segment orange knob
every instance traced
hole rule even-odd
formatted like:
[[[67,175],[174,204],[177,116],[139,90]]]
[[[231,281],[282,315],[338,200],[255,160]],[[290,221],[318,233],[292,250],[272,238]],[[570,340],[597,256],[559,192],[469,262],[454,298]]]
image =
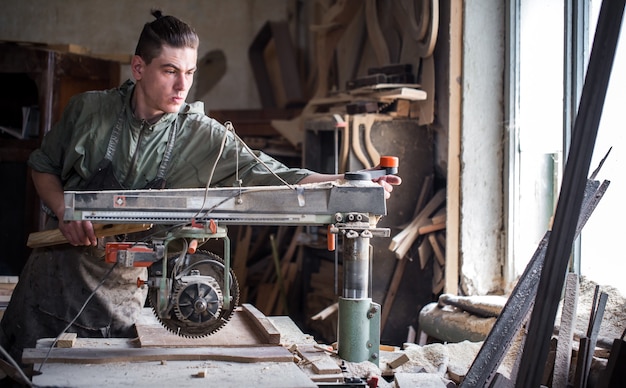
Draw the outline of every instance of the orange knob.
[[[381,156],[380,159],[380,166],[384,168],[397,168],[399,165],[399,158],[394,156]]]

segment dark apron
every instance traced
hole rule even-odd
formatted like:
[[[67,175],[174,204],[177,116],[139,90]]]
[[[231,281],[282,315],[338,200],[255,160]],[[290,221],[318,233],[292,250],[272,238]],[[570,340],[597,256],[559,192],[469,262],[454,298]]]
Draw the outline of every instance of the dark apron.
[[[53,338],[59,335],[76,316],[94,289],[103,283],[67,332],[77,333],[79,337],[96,338],[116,337],[131,338],[136,335],[133,325],[139,316],[144,305],[147,291],[136,286],[137,278],[146,279],[146,269],[117,267],[108,275],[112,265],[104,262],[104,246],[107,239],[99,239],[97,247],[74,247],[67,244],[58,246],[34,249],[21,274],[19,282],[13,292],[12,301],[5,312],[0,327],[0,343],[19,362],[23,348],[34,348],[39,338]],[[91,176],[84,188],[91,190],[124,189],[114,174],[112,159],[118,143],[125,113],[121,113],[113,130],[104,159],[99,163],[97,171]],[[178,128],[174,122],[157,175],[145,188],[165,188],[165,178]],[[47,230],[58,227],[58,221],[51,218],[46,225]],[[130,241],[137,239],[138,235],[130,235],[126,237]]]

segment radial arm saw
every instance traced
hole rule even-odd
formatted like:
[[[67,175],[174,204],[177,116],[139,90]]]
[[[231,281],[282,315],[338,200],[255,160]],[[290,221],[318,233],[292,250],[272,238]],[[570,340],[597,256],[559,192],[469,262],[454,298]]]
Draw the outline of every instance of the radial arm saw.
[[[376,226],[382,216],[387,215],[384,188],[371,180],[373,176],[396,173],[396,167],[379,170],[349,173],[343,181],[287,186],[262,186],[223,188],[99,191],[66,191],[64,195],[65,205],[65,220],[86,220],[96,223],[119,224],[153,224],[153,228],[140,240],[106,243],[106,261],[124,266],[143,266],[148,268],[148,279],[137,279],[139,287],[148,287],[148,298],[156,317],[167,329],[181,336],[200,337],[214,333],[227,323],[238,303],[239,287],[230,263],[230,242],[227,231],[227,225],[304,225],[328,227],[329,243],[337,236],[342,239],[343,289],[339,299],[338,352],[342,359],[354,362],[370,361],[378,365],[378,351],[380,343],[380,306],[371,300],[371,274],[372,264],[370,238],[390,236],[389,229]],[[224,258],[196,248],[211,239],[221,239],[224,244]]]

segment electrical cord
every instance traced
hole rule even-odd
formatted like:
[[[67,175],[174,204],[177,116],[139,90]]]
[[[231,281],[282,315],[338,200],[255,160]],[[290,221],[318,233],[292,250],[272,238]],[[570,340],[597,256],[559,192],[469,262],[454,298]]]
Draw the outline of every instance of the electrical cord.
[[[205,207],[208,197],[209,190],[217,165],[223,154],[227,137],[229,132],[232,133],[235,140],[236,154],[236,180],[239,184],[239,188],[241,189],[241,181],[239,178],[239,153],[238,144],[240,143],[249,153],[254,159],[276,178],[291,189],[295,191],[295,187],[287,182],[272,170],[264,161],[260,159],[248,145],[236,134],[232,122],[229,121],[224,124],[226,129],[222,138],[219,152],[211,169],[205,188],[205,193],[201,207],[194,216],[195,219],[203,212],[205,211],[204,206]],[[205,213],[206,214],[213,209],[232,197],[229,197]]]
[[[21,368],[9,353],[1,346],[0,347],[0,352],[16,370],[22,379],[21,383],[25,384],[30,387],[34,387],[33,383],[31,381],[26,375]]]
[[[107,272],[83,304],[78,312],[75,316],[62,331],[54,340],[47,352],[46,356],[39,366],[38,370],[40,373],[42,368],[47,361],[50,355],[52,350],[55,346],[62,335],[66,333],[67,331],[74,323],[82,313],[86,307],[89,302],[110,275],[115,268],[117,267],[118,263],[116,262]]]

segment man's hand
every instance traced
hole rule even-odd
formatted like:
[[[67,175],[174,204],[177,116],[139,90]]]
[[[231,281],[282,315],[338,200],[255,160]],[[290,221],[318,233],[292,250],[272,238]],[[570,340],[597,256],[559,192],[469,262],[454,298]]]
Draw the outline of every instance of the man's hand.
[[[400,177],[396,175],[384,175],[384,176],[373,178],[372,181],[380,184],[384,188],[385,192],[385,199],[389,199],[393,190],[393,186],[401,185],[402,181]]]
[[[32,174],[33,181],[39,195],[43,202],[52,210],[59,220],[59,229],[63,234],[71,245],[77,246],[90,245],[97,246],[97,239],[95,235],[92,223],[89,221],[63,221],[64,213],[64,194],[60,179],[58,176],[52,174],[33,171]]]
[[[89,221],[59,221],[59,228],[70,244],[74,246],[85,246],[89,245],[93,246],[97,246],[97,240],[92,223]]]
[[[381,185],[385,190],[385,198],[389,199],[393,190],[393,186],[400,185],[402,181],[400,177],[396,175],[386,175],[378,177],[372,178],[372,181],[377,183]],[[344,174],[324,174],[316,173],[306,177],[300,181],[301,184],[310,183],[317,183],[337,180],[340,179],[344,179]],[[377,167],[369,170],[373,171],[380,169]]]

